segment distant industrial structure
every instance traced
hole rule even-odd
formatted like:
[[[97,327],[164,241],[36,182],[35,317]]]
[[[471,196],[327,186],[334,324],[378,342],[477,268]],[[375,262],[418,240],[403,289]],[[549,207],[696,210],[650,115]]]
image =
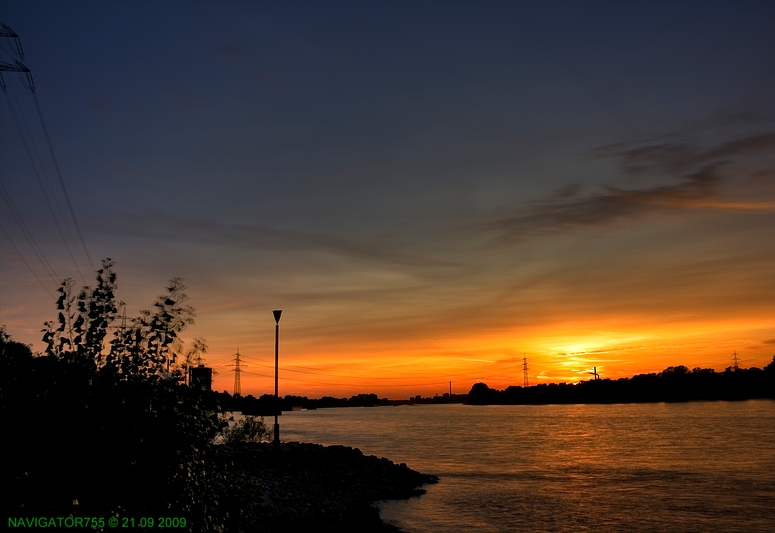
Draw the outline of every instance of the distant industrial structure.
[[[736,350],[734,350],[732,356],[732,368],[735,372],[739,370],[739,354],[736,353]]]
[[[205,366],[204,364],[200,364],[195,367],[189,367],[188,372],[188,383],[190,387],[208,391],[212,390],[212,381],[213,369]]]
[[[238,347],[235,355],[234,353],[235,360],[234,364],[227,366],[234,366],[234,382],[233,395],[237,396],[241,396],[241,363],[239,349]]]
[[[523,358],[523,387],[527,388],[529,385],[528,365],[526,356],[524,357]]]

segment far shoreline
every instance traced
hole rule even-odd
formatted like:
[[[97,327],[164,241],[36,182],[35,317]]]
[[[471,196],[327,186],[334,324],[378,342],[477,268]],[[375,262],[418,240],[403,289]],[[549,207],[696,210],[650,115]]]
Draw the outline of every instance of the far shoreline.
[[[311,399],[305,396],[287,395],[279,399],[280,414],[285,411],[351,407],[402,406],[450,404],[489,405],[556,405],[581,404],[678,403],[696,401],[742,401],[752,399],[775,399],[775,355],[773,361],[762,369],[729,367],[722,372],[706,368],[689,369],[682,365],[670,367],[659,373],[641,374],[629,378],[601,379],[595,373],[595,379],[571,383],[546,383],[530,386],[509,386],[502,390],[494,389],[482,382],[474,384],[468,393],[436,395],[432,397],[416,396],[408,399],[394,400],[378,397],[375,393],[354,395],[349,398],[336,398],[328,395],[318,399]],[[257,398],[249,394],[245,396],[213,391],[212,395],[223,411],[239,411],[246,415],[261,416],[274,416],[277,404],[273,394],[264,394]]]

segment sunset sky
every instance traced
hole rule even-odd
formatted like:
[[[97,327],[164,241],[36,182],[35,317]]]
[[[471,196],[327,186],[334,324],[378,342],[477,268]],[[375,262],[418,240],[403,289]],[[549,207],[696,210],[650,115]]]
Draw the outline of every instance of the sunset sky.
[[[232,354],[243,353],[242,394],[273,392],[274,309],[281,309],[281,394],[343,396],[372,392],[395,399],[453,391],[466,393],[477,380],[498,388],[522,384],[522,358],[528,357],[531,384],[588,379],[594,366],[603,377],[617,378],[678,365],[727,368],[735,350],[743,367],[766,365],[775,349],[775,2],[81,2],[4,0],[0,20],[19,35],[64,182],[92,261],[113,257],[128,315],[150,307],[170,277],[182,277],[198,316],[183,338],[205,337],[217,390],[233,390]],[[8,91],[0,104],[0,182],[55,275],[48,275],[5,201],[0,201],[0,321],[14,338],[42,351],[41,324],[56,317],[53,294],[61,278],[93,282],[70,217],[30,91],[19,74],[2,72]],[[13,117],[17,119],[53,207],[51,215]],[[0,62],[13,63],[12,39],[0,46]]]

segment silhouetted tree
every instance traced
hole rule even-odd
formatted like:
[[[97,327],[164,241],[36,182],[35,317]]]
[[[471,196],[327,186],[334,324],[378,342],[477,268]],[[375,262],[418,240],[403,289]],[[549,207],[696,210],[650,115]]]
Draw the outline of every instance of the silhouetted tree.
[[[169,371],[169,367],[176,357],[181,348],[179,334],[188,325],[193,323],[195,314],[193,308],[185,303],[188,298],[185,292],[186,288],[179,278],[174,278],[167,287],[167,293],[157,297],[153,311],[142,310],[139,317],[133,318],[130,326],[125,331],[118,331],[111,343],[110,352],[105,359],[106,366],[110,367],[124,379],[159,379],[173,377]],[[204,340],[198,339],[198,343],[204,344]]]
[[[468,395],[468,404],[535,404],[661,402],[673,402],[699,400],[735,400],[765,398],[775,399],[775,355],[773,361],[762,370],[757,368],[739,369],[728,368],[720,373],[708,368],[695,368],[691,370],[682,365],[669,367],[660,373],[643,374],[615,380],[606,379],[582,381],[575,384],[541,384],[529,387],[511,386],[502,391],[490,388],[484,383],[475,383]]]
[[[497,390],[489,388],[486,384],[480,382],[473,385],[468,395],[468,403],[475,405],[498,404],[502,403],[502,393]]]
[[[4,332],[0,335],[2,426],[15,434],[6,440],[7,464],[2,473],[2,484],[10,495],[1,502],[6,515],[39,512],[46,514],[104,516],[112,514],[177,512],[196,522],[196,529],[203,529],[215,519],[217,473],[205,469],[215,436],[222,427],[212,395],[180,385],[180,372],[169,366],[182,345],[179,334],[193,320],[194,310],[186,302],[185,287],[175,278],[155,303],[152,311],[143,311],[127,328],[116,331],[110,344],[106,345],[109,329],[117,317],[116,280],[112,261],[106,259],[98,272],[95,288],[84,287],[76,296],[71,280],[65,280],[58,290],[57,319],[44,325],[45,354],[33,358],[28,347],[12,342]]]

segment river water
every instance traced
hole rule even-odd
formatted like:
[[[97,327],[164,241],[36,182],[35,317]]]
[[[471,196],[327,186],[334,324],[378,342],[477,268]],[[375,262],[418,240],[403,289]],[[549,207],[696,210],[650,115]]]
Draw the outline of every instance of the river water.
[[[671,404],[495,406],[437,405],[324,409],[284,413],[280,420],[283,440],[348,445],[440,477],[440,484],[426,486],[427,495],[409,500],[380,502],[382,518],[410,533],[546,531],[775,532],[775,401],[737,402],[699,402]]]

